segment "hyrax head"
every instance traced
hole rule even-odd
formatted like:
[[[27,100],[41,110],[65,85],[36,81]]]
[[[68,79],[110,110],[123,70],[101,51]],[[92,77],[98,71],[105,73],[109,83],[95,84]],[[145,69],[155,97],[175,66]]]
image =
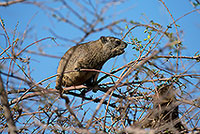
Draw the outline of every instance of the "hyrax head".
[[[103,50],[107,52],[109,55],[110,53],[110,58],[115,57],[115,56],[123,54],[125,51],[124,49],[127,47],[127,43],[126,43],[123,41],[117,38],[113,37],[108,37],[102,36],[101,35],[100,40],[103,46]]]

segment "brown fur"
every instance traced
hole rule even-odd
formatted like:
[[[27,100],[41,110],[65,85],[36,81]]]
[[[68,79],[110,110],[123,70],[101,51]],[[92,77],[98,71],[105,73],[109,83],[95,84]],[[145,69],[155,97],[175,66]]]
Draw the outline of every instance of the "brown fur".
[[[124,53],[124,49],[126,48],[127,44],[119,39],[112,37],[106,37],[102,36],[99,40],[89,42],[82,44],[77,45],[69,49],[60,60],[57,72],[59,74],[56,79],[56,85],[57,89],[62,86],[68,87],[70,86],[74,86],[84,84],[88,84],[88,85],[95,81],[94,78],[99,73],[95,72],[88,72],[78,71],[81,69],[96,69],[100,70],[105,62],[111,58],[121,54]]]

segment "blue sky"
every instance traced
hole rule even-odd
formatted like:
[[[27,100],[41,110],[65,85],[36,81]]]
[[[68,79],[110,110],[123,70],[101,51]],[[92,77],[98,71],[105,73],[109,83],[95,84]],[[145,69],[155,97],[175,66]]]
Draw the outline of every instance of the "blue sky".
[[[11,34],[18,22],[19,23],[17,27],[18,35],[20,38],[20,34],[23,33],[26,28],[29,21],[32,20],[28,27],[34,27],[29,36],[30,37],[25,40],[24,45],[29,44],[38,39],[50,36],[52,37],[52,34],[47,30],[50,28],[54,30],[58,35],[65,37],[73,38],[77,38],[77,35],[81,35],[80,32],[73,29],[68,25],[64,24],[63,22],[59,22],[52,18],[48,17],[46,13],[39,8],[30,4],[17,4],[6,7],[0,7],[0,15],[4,20],[7,30]],[[164,7],[159,1],[155,0],[136,0],[134,1],[128,0],[120,5],[113,6],[105,15],[117,14],[113,19],[125,18],[129,21],[131,20],[144,23],[149,23],[145,21],[152,20],[162,25],[166,26],[173,21]],[[181,38],[186,49],[184,54],[186,54],[190,56],[194,54],[199,48],[200,22],[200,17],[199,13],[195,12],[185,17],[176,23],[180,26],[179,30],[183,30],[184,34]],[[34,56],[32,64],[33,66],[33,74],[36,80],[39,80],[54,74],[56,73],[56,70],[59,59]],[[169,0],[165,2],[170,11],[175,19],[194,9],[188,0]],[[58,56],[62,56],[68,48],[74,45],[73,43],[65,42],[61,40],[56,40],[60,46],[57,46],[55,43],[47,41],[42,42],[39,46],[42,47],[45,53]],[[112,36],[108,31],[104,31],[90,36],[85,40],[87,41],[94,40],[98,39],[101,35],[107,35]],[[37,46],[33,45],[30,49],[33,50],[37,50]],[[139,38],[143,33],[140,31],[136,33]],[[61,5],[57,4],[56,5],[52,5],[52,7],[57,7]],[[48,69],[46,68],[48,64]],[[42,75],[37,75],[42,73]],[[2,40],[2,36],[0,39]]]
[[[30,4],[16,4],[6,7],[0,7],[0,16],[4,19],[5,25],[11,37],[14,30],[17,24],[17,37],[20,39],[22,34],[27,27],[32,29],[28,36],[22,45],[26,46],[36,40],[47,37],[54,37],[48,29],[51,29],[59,35],[63,37],[67,37],[71,39],[78,39],[83,33],[62,22],[58,21],[53,18],[48,16],[49,12],[44,11],[37,7]],[[158,23],[165,27],[173,22],[168,12],[160,2],[156,0],[136,0],[134,1],[128,0],[121,4],[113,6],[103,16],[113,16],[107,19],[109,20],[99,24],[103,25],[118,19],[123,18],[127,19],[127,21],[133,21],[148,24],[150,20],[154,20],[154,22]],[[183,30],[183,34],[181,35],[181,39],[185,48],[183,55],[189,56],[193,56],[199,49],[200,22],[200,15],[197,11],[191,14],[178,21],[177,24],[180,25],[179,30]],[[32,58],[31,64],[32,68],[31,72],[33,77],[36,81],[40,81],[40,80],[55,74],[59,60],[59,58],[52,58],[34,55],[28,55]],[[38,51],[39,46],[44,53],[60,57],[75,43],[68,42],[61,40],[57,39],[59,46],[58,46],[52,41],[48,40],[40,43],[29,48],[29,50]],[[164,4],[166,4],[175,19],[176,19],[189,12],[195,9],[187,0],[169,0]],[[112,36],[117,36],[110,33],[111,32],[105,31],[93,34],[87,38],[84,42],[98,39],[101,35]],[[144,36],[143,30],[135,29],[133,32],[135,37],[142,39]],[[131,59],[134,57],[129,57],[129,53],[135,53],[128,48],[126,51],[126,55],[127,59]],[[105,65],[104,70],[108,70],[109,66],[106,66],[107,64],[111,65],[114,60],[114,58]],[[51,7],[58,8],[61,4],[55,4],[53,5],[50,1]],[[78,25],[80,21],[72,16],[72,18]],[[121,60],[123,56],[119,56],[118,62]],[[91,19],[89,14],[85,14],[88,16],[88,20]],[[1,35],[0,40],[5,40]],[[73,7],[79,10],[77,6]],[[64,16],[65,15],[66,11],[63,11]],[[0,45],[5,47],[4,43]],[[54,83],[51,84],[54,86]],[[100,7],[103,5],[99,5]],[[173,27],[173,31],[175,31]]]
[[[60,36],[65,37],[72,39],[78,39],[83,33],[64,23],[56,20],[53,18],[48,16],[49,12],[44,11],[37,7],[30,4],[17,4],[6,7],[0,7],[0,16],[4,19],[5,25],[12,39],[12,34],[17,24],[17,33],[16,37],[21,38],[22,33],[26,30],[28,24],[28,28],[32,28],[26,39],[23,44],[23,46],[26,46],[33,42],[42,38],[49,37],[54,37],[48,29],[51,29],[55,32]],[[100,23],[100,26],[122,18],[128,21],[142,22],[140,23],[148,24],[150,20],[154,20],[154,22],[158,23],[165,27],[173,22],[168,12],[160,2],[156,0],[136,0],[134,1],[128,0],[121,4],[113,6],[103,16],[111,16],[108,20],[103,23]],[[187,48],[183,51],[182,55],[187,56],[193,56],[199,49],[200,21],[200,14],[196,12],[191,14],[178,21],[177,24],[180,25],[179,30],[183,30],[183,35],[181,35],[181,39],[185,48]],[[52,58],[41,56],[27,54],[29,55],[24,55],[24,58],[31,57],[31,63],[30,61],[31,71],[31,75],[36,82],[53,75],[56,74],[56,70],[58,65],[59,58]],[[53,41],[49,40],[43,41],[36,45],[31,46],[28,50],[34,51],[38,52],[38,48],[42,49],[44,53],[60,57],[72,46],[76,44],[57,39],[56,40],[59,45],[58,47]],[[176,19],[189,12],[195,9],[187,0],[169,0],[164,4],[166,4],[175,19]],[[134,59],[133,54],[137,54],[135,51],[131,50],[132,46],[131,46],[126,49],[126,53],[124,55],[117,57],[116,64],[114,65],[119,66],[123,65],[127,62]],[[105,30],[98,33],[93,34],[87,38],[84,42],[98,39],[102,35],[119,37],[110,33],[110,32]],[[142,40],[144,37],[143,29],[135,29],[133,32],[134,36]],[[115,59],[113,58],[107,62],[104,66],[102,70],[105,71],[109,71],[114,63]],[[54,88],[55,84],[55,79],[56,78],[52,79],[50,87]],[[51,7],[57,8],[60,7],[60,4],[51,5]],[[79,24],[79,20],[78,20],[72,16],[73,21]],[[64,9],[63,14],[68,14]],[[0,40],[5,40],[1,35]],[[80,11],[77,6],[73,7]],[[0,45],[5,48],[4,44]],[[91,17],[87,13],[86,16]],[[175,31],[173,27],[172,31]],[[197,69],[200,68],[196,66]],[[49,83],[48,81],[45,85]],[[103,5],[99,5],[100,7]],[[163,46],[164,44],[160,44]],[[124,26],[125,29],[125,23]]]
[[[58,21],[53,18],[48,16],[49,14],[43,10],[33,5],[29,4],[16,4],[6,7],[0,7],[0,17],[4,19],[5,26],[11,38],[13,31],[18,22],[16,38],[17,37],[20,39],[30,20],[29,28],[32,28],[26,39],[23,44],[23,46],[27,46],[36,40],[47,37],[54,37],[48,29],[52,29],[59,35],[63,37],[68,37],[72,39],[77,39],[83,35],[81,32],[62,22]],[[169,14],[163,5],[157,0],[128,0],[121,4],[113,6],[104,16],[109,16],[113,14],[115,15],[111,17],[105,22],[100,24],[99,26],[105,25],[112,21],[117,20],[121,18],[126,19],[130,21],[140,22],[148,25],[150,20],[154,20],[154,22],[158,23],[165,27],[173,22]],[[179,30],[183,30],[183,34],[181,34],[181,39],[185,48],[186,48],[181,55],[188,56],[193,56],[196,52],[200,50],[199,44],[200,32],[200,13],[194,12],[178,21],[177,24],[180,25]],[[59,58],[53,58],[35,55],[27,54],[29,55],[23,55],[24,57],[29,56],[31,57],[31,75],[34,79],[37,82],[52,75],[56,74],[56,70],[59,62]],[[58,47],[53,41],[49,40],[44,41],[36,45],[31,46],[28,50],[34,51],[38,51],[38,48],[42,48],[42,51],[48,54],[60,57],[72,46],[76,44],[57,39],[56,40],[59,45]],[[189,0],[165,0],[165,3],[169,9],[175,19],[176,19],[189,12],[195,9],[190,3]],[[132,45],[126,49],[125,54],[118,57],[117,60],[116,65],[123,65],[134,58],[133,54],[137,53],[131,49]],[[102,31],[102,32],[93,34],[87,38],[84,42],[99,39],[99,37],[103,35],[108,36],[113,36],[120,37],[112,34],[108,31]],[[135,29],[133,32],[135,37],[142,39],[144,36],[144,29]],[[112,59],[103,67],[103,71],[109,71],[115,60],[116,59]],[[5,38],[2,36],[0,36],[0,46],[6,49],[5,42]],[[50,1],[51,7],[58,8],[60,4],[53,5]],[[72,16],[72,18],[78,25],[80,21]],[[54,78],[50,87],[54,88],[55,84]],[[0,34],[4,33],[0,27]],[[200,66],[198,67],[196,66],[197,71],[199,71]],[[67,12],[63,11],[63,14],[67,14]],[[88,19],[91,19],[89,15],[85,14],[88,16]],[[78,7],[74,7],[79,11]],[[126,24],[122,24],[125,28]],[[175,31],[173,26],[172,31]],[[163,46],[166,44],[160,44]],[[127,61],[124,60],[124,56],[125,58]],[[100,7],[103,5],[99,5]],[[124,33],[127,31],[126,29]]]

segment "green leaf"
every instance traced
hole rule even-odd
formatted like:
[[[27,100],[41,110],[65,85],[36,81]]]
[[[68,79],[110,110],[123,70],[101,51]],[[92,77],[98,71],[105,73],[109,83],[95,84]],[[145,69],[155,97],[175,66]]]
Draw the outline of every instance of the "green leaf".
[[[150,35],[148,35],[147,38],[150,39]]]
[[[3,26],[4,28],[5,26],[4,19],[1,19]]]
[[[172,28],[172,26],[168,25],[167,27],[168,29]]]
[[[193,2],[194,7],[196,7],[200,5],[199,3]]]
[[[136,36],[134,39],[137,43],[138,40]]]
[[[132,20],[129,22],[133,24],[136,23]]]
[[[180,27],[180,25],[176,24],[177,27]]]
[[[148,34],[151,35],[152,33],[152,31],[149,31]]]
[[[15,40],[16,44],[19,40],[19,38],[16,38]]]

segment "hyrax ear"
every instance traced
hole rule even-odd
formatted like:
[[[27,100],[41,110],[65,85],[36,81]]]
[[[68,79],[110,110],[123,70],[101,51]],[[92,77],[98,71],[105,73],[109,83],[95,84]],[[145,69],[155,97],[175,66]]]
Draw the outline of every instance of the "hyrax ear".
[[[108,41],[107,40],[105,36],[101,36],[100,39],[103,44],[104,44]]]

